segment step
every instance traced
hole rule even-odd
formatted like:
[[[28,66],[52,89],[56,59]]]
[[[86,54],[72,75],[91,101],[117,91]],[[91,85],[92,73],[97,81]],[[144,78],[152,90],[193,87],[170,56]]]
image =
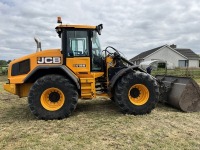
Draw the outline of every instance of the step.
[[[92,96],[92,94],[90,93],[81,93],[81,97],[86,97],[89,98],[87,97],[91,98]]]
[[[94,82],[93,78],[80,78],[82,84],[83,83],[93,83]]]
[[[81,87],[81,90],[91,90],[91,86],[86,86],[88,87]]]

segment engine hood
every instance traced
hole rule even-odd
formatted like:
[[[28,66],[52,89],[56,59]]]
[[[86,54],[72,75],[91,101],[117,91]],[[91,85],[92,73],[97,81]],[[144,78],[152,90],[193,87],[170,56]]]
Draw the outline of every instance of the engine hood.
[[[39,66],[44,66],[49,65],[53,66],[54,65],[62,65],[63,63],[63,57],[61,53],[60,49],[48,49],[50,50],[45,50],[41,51],[28,55],[22,57],[14,60],[9,63],[8,72],[8,77],[11,82],[15,83],[23,83],[23,81],[24,77],[30,73],[33,69]]]
[[[14,64],[25,60],[30,59],[32,65],[33,64],[40,64],[37,62],[42,62],[42,60],[43,58],[50,62],[51,62],[50,58],[58,58],[59,56],[60,60],[60,63],[62,63],[62,55],[60,49],[49,49],[45,50],[37,52],[21,57],[10,62],[9,66],[10,64],[10,66]],[[58,64],[58,61],[57,62]],[[45,65],[45,62],[44,63]]]

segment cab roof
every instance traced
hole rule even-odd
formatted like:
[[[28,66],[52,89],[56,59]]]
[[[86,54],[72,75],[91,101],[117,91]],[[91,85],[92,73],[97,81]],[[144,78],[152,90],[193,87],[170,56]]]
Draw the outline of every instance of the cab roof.
[[[61,34],[63,30],[62,31],[63,27],[65,29],[69,28],[70,29],[74,28],[72,29],[85,29],[96,30],[99,35],[101,35],[101,31],[103,28],[103,24],[100,24],[96,26],[86,25],[76,25],[64,24],[66,25],[61,24],[59,25],[55,28],[57,33],[58,33],[58,36],[61,37]],[[63,22],[58,22],[61,23]]]
[[[96,29],[97,26],[85,25],[76,25],[66,24],[64,25],[59,25],[55,28],[57,29],[62,28],[71,28],[84,29]]]

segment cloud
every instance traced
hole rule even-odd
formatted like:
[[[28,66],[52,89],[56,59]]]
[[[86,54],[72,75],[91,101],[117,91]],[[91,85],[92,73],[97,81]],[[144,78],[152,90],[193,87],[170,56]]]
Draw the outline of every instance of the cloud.
[[[200,34],[199,30],[200,22],[200,1],[196,0],[185,1],[179,0],[170,0],[166,1],[154,0],[143,0],[139,1],[135,0],[98,0],[100,1],[84,0],[75,1],[67,0],[42,0],[38,1],[26,0],[27,1],[19,0],[0,0],[0,59],[14,59],[35,52],[36,45],[32,37],[37,36],[42,40],[42,49],[56,48],[60,48],[61,43],[55,31],[56,21],[57,16],[62,16],[63,23],[71,23],[96,25],[102,23],[105,25],[101,36],[100,37],[102,48],[110,45],[118,49],[129,59],[143,51],[166,44],[176,44],[180,48],[190,48],[197,53],[200,53]]]

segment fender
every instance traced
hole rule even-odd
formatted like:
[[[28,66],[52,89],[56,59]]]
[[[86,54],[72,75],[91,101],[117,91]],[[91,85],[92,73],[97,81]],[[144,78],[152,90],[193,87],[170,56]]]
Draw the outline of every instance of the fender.
[[[122,76],[126,74],[131,71],[132,72],[136,71],[145,72],[145,73],[147,72],[138,66],[131,66],[127,68],[125,68],[123,69],[116,73],[118,74],[114,75],[109,84],[109,87],[108,88],[110,92],[111,92],[117,80]]]
[[[39,77],[49,74],[57,74],[55,73],[62,75],[64,75],[68,77],[74,82],[78,89],[80,89],[79,79],[70,69],[63,65],[58,65],[60,66],[38,66],[32,70],[30,74],[29,73],[25,79],[24,78],[24,83],[29,83],[30,81],[34,81],[38,79]]]

